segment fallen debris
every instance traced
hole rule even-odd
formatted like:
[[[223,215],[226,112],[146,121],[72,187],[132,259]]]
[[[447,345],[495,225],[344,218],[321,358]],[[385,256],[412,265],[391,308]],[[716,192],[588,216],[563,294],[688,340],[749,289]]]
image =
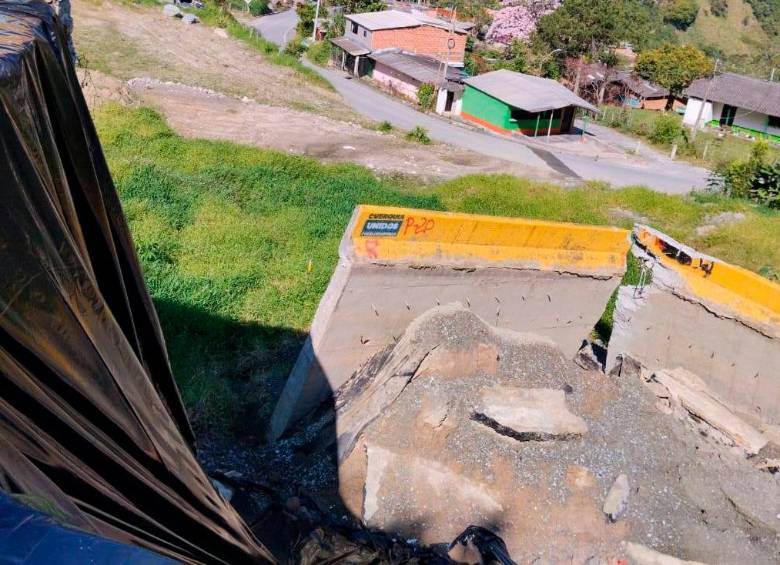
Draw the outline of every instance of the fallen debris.
[[[498,536],[485,528],[477,526],[470,526],[450,544],[448,551],[448,557],[457,564],[480,565],[488,563],[502,565],[515,565],[508,552],[504,541]]]
[[[182,17],[182,23],[190,25],[195,24],[200,22],[199,18],[195,15],[191,13],[185,13]]]
[[[163,14],[170,17],[177,17],[181,18],[183,15],[182,10],[174,4],[165,4],[162,9]]]
[[[587,426],[581,418],[571,413],[566,406],[565,394],[563,390],[544,389],[521,389],[496,386],[483,390],[481,404],[472,415],[472,419],[491,428],[498,433],[520,441],[536,441],[563,440],[580,436],[587,432]]]
[[[700,431],[714,438],[739,447],[748,455],[756,455],[767,443],[766,438],[756,429],[737,416],[727,407],[720,400],[698,376],[681,368],[657,371],[652,375],[652,380],[662,385],[668,392],[670,401],[677,407],[681,407],[684,411],[675,411],[683,417],[691,415]],[[702,423],[719,433],[707,433],[708,429],[702,429]]]
[[[630,542],[624,542],[624,549],[629,559],[629,565],[707,565],[697,561],[686,561],[669,555],[663,554],[641,544]]]
[[[628,478],[626,474],[620,474],[615,481],[610,489],[604,502],[603,511],[611,522],[616,522],[622,515],[625,511],[627,507],[630,490]]]

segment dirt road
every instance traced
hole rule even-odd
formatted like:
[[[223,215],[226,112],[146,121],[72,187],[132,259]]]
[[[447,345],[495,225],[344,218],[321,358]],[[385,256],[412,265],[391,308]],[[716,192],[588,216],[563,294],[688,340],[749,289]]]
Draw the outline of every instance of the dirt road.
[[[383,173],[403,173],[425,181],[445,179],[473,173],[505,173],[561,181],[562,177],[546,167],[537,169],[442,144],[427,146],[405,141],[396,134],[383,134],[364,126],[367,122],[351,110],[337,93],[315,84],[288,68],[272,64],[240,42],[203,25],[186,25],[176,18],[168,18],[155,8],[76,0],[73,5],[76,49],[91,70],[84,86],[88,101],[93,106],[107,99],[127,103],[134,99],[162,111],[172,127],[184,136],[230,141],[276,149],[338,162],[354,162]]]
[[[404,173],[428,182],[478,173],[504,173],[529,176],[528,167],[441,144],[426,146],[408,142],[393,134],[385,134],[353,124],[298,111],[241,100],[208,90],[145,78],[129,80],[128,86],[145,104],[153,106],[165,114],[169,123],[176,131],[188,137],[231,141],[275,149],[337,162],[354,162],[383,173]],[[544,178],[554,178],[552,173],[530,172]]]
[[[163,16],[161,8],[112,3],[108,1],[75,0],[73,4],[74,40],[78,55],[88,68],[126,80],[141,76],[205,87],[238,97],[246,96],[259,102],[303,110],[344,120],[359,120],[357,116],[342,100],[339,94],[309,80],[295,70],[266,61],[260,53],[206,25],[185,25],[180,19]]]

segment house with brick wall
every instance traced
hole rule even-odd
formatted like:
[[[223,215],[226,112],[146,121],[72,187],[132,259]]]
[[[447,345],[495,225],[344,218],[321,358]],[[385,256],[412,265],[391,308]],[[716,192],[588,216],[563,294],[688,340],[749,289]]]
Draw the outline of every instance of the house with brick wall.
[[[357,77],[371,76],[380,87],[410,99],[415,99],[418,88],[424,83],[433,84],[437,89],[437,111],[448,112],[457,106],[457,99],[462,91],[461,69],[463,69],[467,34],[474,24],[444,19],[429,10],[414,10],[406,11],[392,9],[384,11],[347,15],[344,36],[330,40],[336,47],[333,63],[343,70]]]

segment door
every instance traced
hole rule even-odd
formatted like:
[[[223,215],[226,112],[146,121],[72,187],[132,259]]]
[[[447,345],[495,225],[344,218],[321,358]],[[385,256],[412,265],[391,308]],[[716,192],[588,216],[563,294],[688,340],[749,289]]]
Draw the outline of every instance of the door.
[[[444,111],[447,112],[451,112],[454,100],[455,93],[452,91],[447,91]]]
[[[734,121],[737,109],[736,107],[726,104],[724,104],[719,122],[720,126],[732,126]]]
[[[563,110],[563,116],[560,131],[560,133],[568,133],[571,129],[573,123],[574,115],[574,107],[569,106]]]

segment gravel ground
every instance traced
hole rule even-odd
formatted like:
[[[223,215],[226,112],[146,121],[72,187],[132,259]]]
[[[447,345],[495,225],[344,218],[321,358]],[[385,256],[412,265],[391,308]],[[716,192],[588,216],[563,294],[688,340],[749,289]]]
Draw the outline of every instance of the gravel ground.
[[[590,558],[608,559],[620,556],[620,541],[631,540],[678,557],[712,563],[780,563],[780,539],[774,519],[780,520],[780,481],[777,476],[760,470],[731,450],[694,431],[693,427],[657,410],[654,395],[634,377],[613,377],[582,369],[563,357],[554,345],[538,338],[493,329],[467,311],[451,312],[430,319],[419,331],[416,347],[435,349],[400,396],[364,431],[363,439],[409,458],[422,456],[450,468],[480,484],[503,504],[503,515],[491,517],[490,527],[500,532],[518,563],[584,563]],[[315,423],[291,438],[251,453],[210,455],[205,462],[208,469],[226,465],[249,476],[262,477],[286,496],[306,494],[337,521],[357,523],[342,506],[355,507],[353,498],[363,496],[342,475],[340,494],[333,453],[333,411],[325,409]],[[586,421],[589,430],[582,438],[563,441],[519,442],[470,419],[483,388],[497,385],[565,390],[569,409]],[[628,475],[631,488],[627,512],[615,523],[609,523],[600,512],[607,492],[620,472]],[[429,407],[448,405],[446,432],[426,430],[421,418]],[[426,501],[453,520],[466,519],[444,501]],[[399,523],[395,529],[399,534],[420,536],[420,524]]]

